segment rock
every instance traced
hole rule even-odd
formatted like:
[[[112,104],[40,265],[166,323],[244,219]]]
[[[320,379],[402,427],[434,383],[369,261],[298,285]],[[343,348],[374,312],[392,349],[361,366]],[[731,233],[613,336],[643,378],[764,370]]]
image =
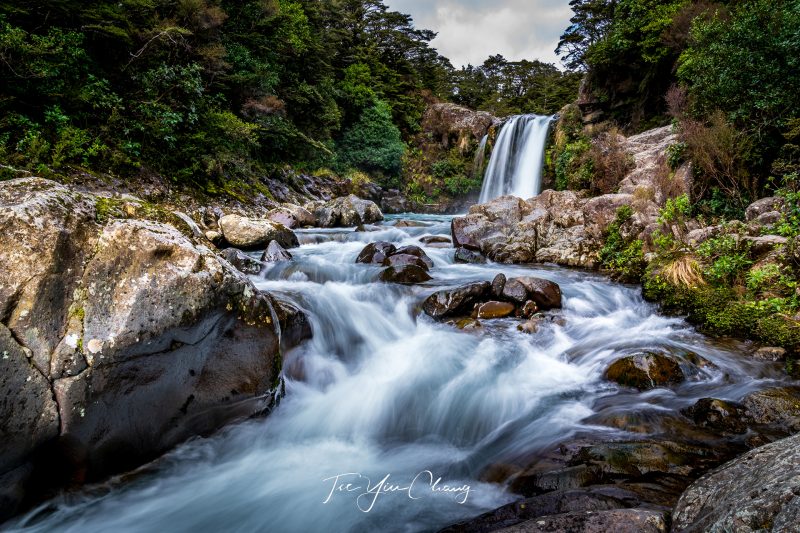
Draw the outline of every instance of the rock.
[[[393,225],[397,228],[425,227],[427,225],[418,221],[406,220],[399,220]]]
[[[698,246],[709,239],[717,237],[722,232],[722,226],[709,226],[693,230],[688,233],[686,239],[687,243],[693,246]]]
[[[211,230],[205,232],[205,236],[208,240],[210,242],[216,246],[221,246],[224,242],[224,238],[221,232]]]
[[[0,441],[0,477],[17,480],[19,490],[3,494],[21,494],[25,483],[53,486],[80,472],[78,479],[98,479],[108,474],[134,468],[192,436],[212,432],[231,420],[268,411],[279,389],[281,361],[279,343],[280,331],[269,297],[255,288],[250,279],[207,248],[167,224],[137,220],[112,220],[103,226],[97,223],[97,209],[104,201],[43,179],[31,178],[0,182],[0,272],[0,314],[5,318],[0,333],[3,371],[0,380],[3,437]],[[12,472],[42,477],[29,480]],[[13,396],[15,404],[10,414],[8,400]],[[45,455],[35,453],[43,446],[48,447]],[[66,479],[55,471],[65,471]]]
[[[245,274],[254,275],[258,275],[264,266],[262,263],[254,259],[240,250],[235,248],[228,248],[219,253],[221,256],[237,269]]]
[[[368,244],[360,253],[356,260],[356,263],[376,264],[383,265],[387,258],[396,252],[396,248],[392,243],[382,241]]]
[[[400,253],[397,253],[392,255],[384,261],[384,266],[399,267],[407,265],[415,265],[427,272],[429,268],[428,264],[419,257],[412,255]]]
[[[526,318],[530,318],[534,315],[539,311],[538,305],[534,302],[529,300],[523,306],[521,310],[521,316]]]
[[[534,467],[521,473],[513,479],[509,488],[514,492],[529,496],[536,495],[558,490],[575,489],[603,483],[603,470],[601,466],[594,464],[576,464],[576,465],[550,470],[544,470]]]
[[[464,217],[457,217],[452,220],[451,227],[452,241],[455,247],[460,248],[464,248],[474,251],[482,251],[483,241],[491,234],[499,234],[493,223],[487,220],[484,216],[476,214],[471,214]]]
[[[673,513],[673,531],[751,532],[774,531],[796,531],[800,520],[800,443],[800,434],[792,437],[755,449],[709,473],[692,484],[681,496]]]
[[[408,245],[397,249],[392,255],[397,254],[406,254],[414,256],[419,258],[426,264],[428,268],[434,268],[434,263],[420,247],[412,245]]]
[[[304,208],[296,205],[289,204],[272,210],[266,214],[266,218],[282,225],[290,229],[300,228],[315,225],[316,220],[313,214]]]
[[[525,284],[523,284],[519,279],[513,278],[506,281],[502,293],[502,297],[507,300],[514,302],[520,305],[524,304],[529,298],[528,290]]]
[[[431,280],[431,276],[422,267],[411,264],[394,267],[389,267],[382,272],[380,277],[381,281],[388,282],[406,284],[416,284]]]
[[[287,251],[276,241],[271,241],[261,257],[261,261],[265,263],[272,263],[292,260],[292,255]]]
[[[238,215],[226,215],[219,219],[219,226],[226,241],[235,247],[247,250],[251,250],[265,247],[271,241],[275,240],[285,248],[297,247],[299,243],[294,232],[282,225],[268,220],[249,219]]]
[[[533,318],[517,326],[518,331],[528,334],[532,335],[538,332],[541,324],[541,319]]]
[[[460,330],[468,331],[480,329],[482,328],[482,324],[478,320],[471,318],[460,318],[460,319],[448,321],[448,323],[454,326]]]
[[[749,222],[755,220],[762,215],[769,212],[781,212],[785,207],[785,200],[781,197],[767,197],[756,201],[746,208],[745,213],[745,219]]]
[[[481,299],[489,293],[491,286],[488,282],[476,282],[453,289],[443,290],[437,292],[428,297],[423,304],[423,311],[429,316],[433,318],[438,319],[459,314],[459,312],[464,313],[472,310],[473,304]]]
[[[555,282],[541,278],[526,276],[526,277],[513,278],[522,284],[527,291],[527,295],[530,300],[534,301],[541,310],[557,309],[562,307],[562,296],[560,288]]]
[[[515,310],[515,305],[506,302],[490,301],[488,302],[476,304],[473,313],[473,317],[480,319],[489,319],[504,318],[513,314]]]
[[[781,388],[771,388],[751,393],[742,400],[742,404],[745,411],[745,416],[748,421],[756,424],[769,426],[786,434],[800,431],[800,388],[783,387]]]
[[[780,222],[783,218],[783,214],[777,211],[772,211],[763,213],[757,217],[754,221],[758,226],[771,226]]]
[[[499,298],[503,295],[503,291],[506,283],[506,276],[501,273],[496,275],[491,284],[492,293],[495,298]]]
[[[737,434],[744,433],[747,429],[746,425],[743,420],[743,411],[742,407],[736,404],[722,400],[711,398],[704,398],[699,400],[692,406],[682,411],[687,416],[693,420],[698,425],[718,431]]]
[[[497,530],[498,533],[532,533],[557,532],[570,533],[574,532],[591,533],[605,533],[611,531],[618,533],[665,533],[669,531],[668,513],[664,511],[658,511],[647,509],[617,509],[619,510],[575,512],[541,517],[502,529]]]
[[[273,296],[272,301],[281,329],[281,349],[285,351],[297,346],[313,337],[313,332],[311,324],[305,312],[294,304],[286,300]]]
[[[448,103],[435,103],[428,106],[423,116],[421,123],[423,131],[434,137],[441,139],[442,148],[448,148],[453,144],[460,147],[469,141],[478,141],[486,134],[492,126],[499,123],[499,119],[484,111],[475,111],[459,105]]]
[[[669,356],[656,353],[642,353],[629,356],[616,360],[608,369],[605,374],[606,378],[621,385],[645,390],[682,382],[685,378],[678,362]]]
[[[753,357],[758,360],[776,362],[785,360],[787,353],[786,349],[779,347],[763,347],[753,352]]]
[[[788,243],[788,239],[785,237],[774,235],[764,235],[755,237],[747,236],[743,237],[743,240],[751,244],[751,250],[754,255],[758,257],[768,254],[778,247],[783,247]]]
[[[419,241],[426,245],[437,244],[450,244],[453,242],[450,238],[442,236],[427,236],[419,238]]]
[[[481,253],[473,251],[467,249],[462,247],[456,249],[454,259],[456,263],[481,264],[485,264],[487,260]]]
[[[313,213],[316,219],[316,224],[321,227],[347,227],[358,226],[362,224],[369,224],[383,220],[383,215],[376,203],[369,200],[363,200],[352,194],[348,196],[337,198],[314,208]]]

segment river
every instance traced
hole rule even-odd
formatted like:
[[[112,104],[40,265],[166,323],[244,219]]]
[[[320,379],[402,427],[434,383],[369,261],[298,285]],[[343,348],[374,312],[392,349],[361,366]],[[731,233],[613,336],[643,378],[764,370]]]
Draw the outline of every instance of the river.
[[[480,481],[487,468],[495,464],[524,464],[524,458],[579,431],[613,438],[625,435],[624,431],[590,423],[606,411],[673,412],[707,396],[734,400],[780,380],[780,372],[772,366],[741,357],[742,344],[705,338],[681,319],[659,315],[657,308],[642,299],[640,288],[616,284],[597,274],[546,266],[472,265],[454,264],[452,248],[424,248],[435,264],[432,281],[416,287],[375,283],[379,268],[353,262],[365,243],[381,240],[420,245],[420,236],[449,234],[450,216],[407,215],[389,218],[375,231],[305,229],[298,233],[302,246],[294,251],[294,262],[277,264],[256,281],[259,287],[293,300],[309,314],[315,338],[285,355],[286,395],[271,416],[234,425],[209,438],[195,438],[139,472],[64,495],[5,525],[13,531],[152,532],[258,531],[271,532],[430,531],[499,506],[516,498],[501,485]],[[564,295],[564,310],[532,336],[517,331],[518,319],[486,320],[482,329],[467,332],[431,320],[417,310],[423,299],[435,290],[477,280],[490,280],[498,273],[540,276],[558,282]],[[680,386],[638,393],[620,388],[603,380],[604,369],[618,356],[654,348],[679,353],[694,352],[714,364],[697,370]],[[399,218],[421,222],[422,227],[392,227]]]

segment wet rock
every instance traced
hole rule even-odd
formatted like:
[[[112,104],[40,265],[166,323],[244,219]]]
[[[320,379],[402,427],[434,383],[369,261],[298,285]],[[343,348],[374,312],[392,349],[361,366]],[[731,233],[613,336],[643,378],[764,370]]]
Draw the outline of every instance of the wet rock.
[[[236,248],[228,248],[219,253],[221,256],[237,269],[245,274],[254,275],[258,275],[264,266],[263,264]]]
[[[383,220],[383,215],[376,203],[369,200],[363,200],[354,195],[337,198],[318,206],[314,206],[313,213],[316,219],[316,224],[321,227],[348,227],[377,222]]]
[[[525,495],[536,495],[558,490],[575,489],[603,483],[603,470],[601,466],[592,464],[579,464],[542,472],[539,468],[533,468],[525,471],[513,479],[510,486],[512,491]]]
[[[529,293],[526,284],[515,278],[513,278],[506,281],[503,289],[502,296],[505,299],[520,305],[524,304],[529,298]]]
[[[501,273],[496,275],[491,284],[492,295],[496,298],[502,297],[504,288],[506,283],[506,276]]]
[[[438,319],[459,314],[468,314],[472,309],[474,303],[482,299],[489,293],[491,286],[489,282],[476,282],[453,289],[442,290],[433,294],[426,299],[423,304],[423,311],[429,316],[433,318]]]
[[[401,253],[397,253],[392,255],[382,263],[386,266],[389,266],[397,268],[407,265],[415,265],[424,270],[424,271],[428,271],[429,267],[427,263],[419,257],[412,255]]]
[[[425,269],[413,264],[408,264],[395,267],[389,267],[382,272],[380,277],[381,281],[388,282],[406,284],[418,284],[432,279]]]
[[[785,434],[800,432],[800,388],[790,387],[772,388],[755,392],[745,397],[742,402],[746,417],[748,421],[756,424],[770,426],[774,429],[780,430]]]
[[[776,362],[785,360],[787,353],[786,349],[779,347],[763,347],[753,352],[753,357],[758,360]]]
[[[506,302],[490,301],[488,302],[476,304],[473,313],[473,317],[481,319],[489,319],[504,318],[510,316],[514,313],[515,309],[514,305]]]
[[[210,230],[205,232],[206,239],[213,244],[218,247],[224,245],[224,237],[221,232]]]
[[[795,531],[800,523],[800,446],[800,434],[792,437],[755,449],[709,473],[691,485],[680,498],[673,514],[673,531],[734,531],[738,532]]]
[[[528,298],[536,303],[540,310],[545,310],[561,308],[562,304],[562,294],[559,286],[555,283],[549,280],[533,277],[520,277],[514,279],[520,282],[526,288]]]
[[[482,264],[486,264],[487,260],[481,253],[477,252],[461,247],[456,249],[455,255],[454,259],[456,263]]]
[[[297,346],[313,337],[313,332],[311,324],[306,313],[296,305],[286,300],[273,296],[272,301],[281,329],[281,350],[286,351]]]
[[[465,248],[472,251],[482,251],[482,241],[488,236],[497,231],[493,223],[489,221],[481,215],[468,215],[464,217],[457,217],[452,220],[451,227],[452,241],[455,247],[460,248]]]
[[[785,200],[781,197],[767,197],[756,201],[746,208],[745,217],[747,222],[755,220],[760,216],[766,213],[775,211],[779,212],[783,210],[785,206]]]
[[[292,255],[287,251],[276,241],[271,241],[261,257],[261,261],[267,263],[279,262],[292,260]]]
[[[574,532],[591,533],[606,533],[612,531],[616,533],[666,533],[669,529],[668,513],[664,511],[657,511],[646,509],[618,509],[620,510],[575,512],[541,517],[499,530],[503,533],[528,533],[551,532],[570,533]]]
[[[426,245],[437,244],[450,244],[453,242],[450,238],[442,236],[427,236],[419,238],[419,241]]]
[[[538,318],[533,318],[517,326],[518,331],[528,334],[534,334],[538,332],[542,322],[542,319]]]
[[[382,241],[368,244],[360,253],[356,260],[356,263],[376,264],[381,265],[386,261],[388,257],[395,253],[396,249],[395,245],[391,243]]]
[[[400,220],[395,223],[394,227],[399,228],[425,227],[427,225],[418,221],[408,220]]]
[[[468,331],[480,329],[482,328],[482,324],[478,320],[471,318],[461,318],[454,320],[448,321],[448,324],[452,325],[460,330]]]
[[[538,313],[539,309],[536,303],[529,300],[523,306],[520,311],[520,316],[526,318],[530,318],[537,313]]]
[[[621,385],[645,390],[682,382],[685,378],[680,366],[671,356],[655,353],[642,353],[629,356],[616,360],[607,370],[605,374],[606,378]]]
[[[316,220],[313,214],[304,208],[296,205],[289,204],[269,211],[265,217],[290,229],[300,228],[315,225]]]
[[[434,263],[420,247],[412,245],[408,245],[397,249],[392,255],[397,254],[405,254],[414,256],[419,258],[426,264],[428,268],[434,268]]]
[[[294,232],[282,225],[272,221],[246,218],[239,215],[225,215],[219,221],[219,226],[226,241],[235,247],[247,250],[257,249],[266,246],[269,242],[275,240],[286,248],[298,247],[299,243]]]
[[[711,398],[704,398],[699,400],[693,405],[682,412],[694,421],[699,426],[722,432],[737,434],[743,433],[748,429],[743,419],[744,411],[740,405],[722,400]]]

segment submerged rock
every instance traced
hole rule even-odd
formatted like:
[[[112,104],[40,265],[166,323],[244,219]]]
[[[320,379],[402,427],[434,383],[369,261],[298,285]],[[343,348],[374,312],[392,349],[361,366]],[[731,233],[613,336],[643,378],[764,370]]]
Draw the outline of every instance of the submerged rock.
[[[404,254],[411,255],[416,257],[423,261],[428,269],[434,267],[434,263],[424,251],[420,247],[412,245],[408,245],[397,249],[392,255],[398,254],[396,255]]]
[[[480,264],[484,264],[488,261],[483,255],[477,252],[461,247],[456,249],[454,259],[456,263]]]
[[[387,268],[380,274],[380,281],[405,284],[414,284],[426,282],[432,279],[426,270],[414,264],[406,264],[400,266]]]
[[[460,314],[468,314],[472,309],[473,304],[484,297],[489,293],[491,286],[489,282],[476,282],[453,289],[443,290],[437,292],[428,297],[423,304],[423,310],[428,316],[437,319]]]
[[[236,248],[228,248],[219,253],[221,256],[237,269],[245,274],[254,275],[258,275],[264,266],[261,262],[253,258]]]
[[[396,252],[396,248],[394,244],[382,241],[380,242],[370,243],[362,250],[356,260],[356,263],[374,264],[383,265],[387,258]]]
[[[800,388],[792,387],[782,387],[762,390],[750,394],[742,400],[746,418],[752,423],[771,426],[782,431],[785,435],[800,431]]]
[[[405,246],[398,249],[392,244],[388,242],[376,242],[368,245],[362,250],[356,260],[356,263],[360,263],[373,264],[393,267],[399,270],[402,267],[408,265],[414,265],[420,268],[426,272],[435,265],[433,262],[421,248],[416,246]]]
[[[373,201],[361,199],[352,194],[345,197],[340,197],[315,207],[313,213],[316,219],[316,224],[321,227],[350,227],[382,221],[384,217],[379,207]]]
[[[384,261],[384,265],[394,267],[400,267],[406,265],[415,265],[426,271],[430,270],[428,264],[422,259],[416,256],[407,254],[397,253],[392,255]]]
[[[743,419],[744,410],[740,405],[722,400],[711,398],[704,398],[699,400],[693,405],[682,412],[693,420],[697,425],[718,431],[735,434],[744,433],[747,427]]]
[[[298,247],[299,242],[295,234],[288,228],[276,222],[268,220],[251,219],[237,215],[226,215],[219,219],[219,226],[226,241],[235,247],[247,250],[259,249],[265,246],[271,241],[276,241],[286,248]]]
[[[276,241],[271,241],[261,257],[261,261],[265,263],[288,261],[292,260],[293,256],[287,251]]]
[[[629,356],[616,360],[608,369],[605,374],[606,378],[621,385],[645,390],[682,382],[685,377],[678,362],[670,356],[656,353],[642,353]]]
[[[738,532],[795,531],[800,523],[800,446],[800,434],[792,437],[755,449],[709,473],[691,485],[680,498],[673,514],[673,531],[734,531]]]
[[[484,319],[489,319],[504,318],[510,316],[514,313],[515,309],[514,305],[506,302],[490,301],[488,302],[476,304],[473,313],[473,318]]]
[[[426,236],[420,238],[419,241],[426,245],[439,244],[446,244],[448,245],[453,243],[450,238],[442,236]]]

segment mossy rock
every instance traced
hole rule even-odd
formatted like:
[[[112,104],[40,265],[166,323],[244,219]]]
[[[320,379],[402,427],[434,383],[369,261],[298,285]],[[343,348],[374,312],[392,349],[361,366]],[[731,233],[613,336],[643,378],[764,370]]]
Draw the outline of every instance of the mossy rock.
[[[606,371],[605,377],[609,380],[623,386],[636,388],[640,390],[646,390],[684,382],[685,376],[678,362],[670,356],[647,352],[629,356],[616,360]]]

